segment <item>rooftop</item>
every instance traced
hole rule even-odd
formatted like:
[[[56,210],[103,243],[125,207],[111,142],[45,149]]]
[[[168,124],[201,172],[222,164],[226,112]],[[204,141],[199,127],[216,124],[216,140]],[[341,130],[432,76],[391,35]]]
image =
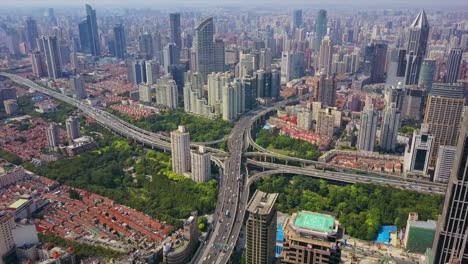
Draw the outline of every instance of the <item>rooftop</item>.
[[[332,232],[335,221],[333,217],[328,215],[305,211],[297,212],[297,215],[294,221],[294,225],[302,228],[324,232]]]
[[[263,215],[268,215],[271,211],[273,207],[278,196],[277,192],[272,194],[262,192],[258,190],[254,193],[254,194],[253,198],[249,202],[247,210],[251,213]]]
[[[8,208],[17,209],[29,201],[26,199],[18,199],[18,200],[14,202],[10,205],[9,204]]]

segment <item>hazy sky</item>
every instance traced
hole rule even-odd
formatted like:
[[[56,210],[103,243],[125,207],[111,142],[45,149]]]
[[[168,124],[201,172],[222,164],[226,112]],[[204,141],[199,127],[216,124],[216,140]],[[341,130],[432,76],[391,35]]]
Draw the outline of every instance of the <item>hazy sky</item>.
[[[423,7],[427,8],[434,7],[464,7],[468,9],[468,0],[129,0],[45,0],[0,0],[1,5],[5,6],[23,8],[26,6],[32,7],[47,6],[51,7],[68,6],[73,6],[82,5],[86,3],[97,6],[106,6],[111,7],[115,6],[136,7],[152,7],[156,9],[165,7],[202,6],[244,5],[259,6],[265,5],[269,7],[276,6],[313,8],[315,6],[342,6],[383,7],[393,7],[402,9],[406,8]]]

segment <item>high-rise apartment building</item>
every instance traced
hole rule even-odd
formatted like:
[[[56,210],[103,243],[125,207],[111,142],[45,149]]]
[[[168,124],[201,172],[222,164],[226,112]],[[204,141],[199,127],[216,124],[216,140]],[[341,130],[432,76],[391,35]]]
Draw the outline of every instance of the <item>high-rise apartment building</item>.
[[[324,108],[326,109],[322,109],[318,110],[318,117],[316,127],[316,133],[320,135],[320,136],[327,137],[331,139],[333,138],[334,131],[335,125],[335,115],[333,115],[330,108]]]
[[[36,41],[38,37],[38,30],[36,20],[35,20],[30,17],[26,20],[26,40],[29,46],[29,50],[31,50],[32,51],[37,49],[37,43]]]
[[[155,60],[145,61],[145,66],[147,82],[146,83],[150,85],[152,85],[156,83],[159,77],[160,72],[159,74],[160,67],[159,62],[158,64]]]
[[[194,44],[195,56],[195,65],[196,69],[191,69],[198,72],[199,72],[203,78],[203,82],[206,83],[207,81],[207,75],[214,71],[215,59],[214,52],[215,54],[214,43],[214,30],[213,17],[209,17],[204,19],[196,26],[195,31],[195,40]]]
[[[148,84],[142,83],[138,85],[139,91],[139,100],[140,102],[151,103],[152,101],[152,86]]]
[[[432,92],[428,96],[423,123],[428,127],[428,131],[434,138],[434,146],[431,155],[430,166],[434,168],[436,161],[437,154],[440,145],[445,145],[452,146],[456,145],[457,137],[463,112],[463,108],[465,103],[465,86],[461,84],[457,85],[443,84],[433,84]]]
[[[172,161],[172,169],[175,173],[179,174],[183,174],[191,171],[191,167],[190,146],[190,135],[186,130],[184,126],[179,126],[177,130],[170,132],[171,142],[171,147],[172,153],[171,151]]]
[[[390,104],[388,104],[383,112],[383,117],[381,129],[380,134],[380,141],[379,139],[381,149],[389,151],[394,151],[397,143],[398,130],[400,126],[400,113],[395,102]]]
[[[15,247],[15,244],[13,239],[12,230],[15,226],[14,219],[13,215],[5,211],[0,211],[0,258],[3,258],[8,253]],[[3,260],[0,262],[3,263]]]
[[[170,72],[169,71],[170,66],[177,64],[179,64],[179,60],[180,56],[179,54],[179,50],[175,43],[168,43],[164,49],[163,53],[164,61],[164,72],[166,73]]]
[[[331,74],[332,59],[333,45],[330,37],[329,36],[325,36],[322,41],[320,46],[320,50],[318,62],[317,72],[322,72],[326,74]]]
[[[35,51],[31,53],[32,69],[32,71],[34,76],[40,78],[40,77],[44,77],[46,74],[44,67],[45,63],[43,59],[43,57],[40,51]]]
[[[156,103],[159,105],[164,106],[168,108],[174,109],[177,108],[178,102],[178,88],[176,83],[170,75],[167,75],[162,77],[162,78],[158,80],[156,90]]]
[[[373,151],[375,143],[376,133],[377,121],[378,113],[374,109],[372,104],[367,102],[370,100],[367,100],[364,110],[361,112],[360,123],[360,127],[358,140],[357,145],[357,149],[361,151]]]
[[[14,115],[18,113],[19,109],[18,104],[16,99],[8,99],[3,101],[5,112],[8,115]]]
[[[235,80],[231,82],[226,84],[223,88],[222,93],[222,116],[223,120],[232,121],[238,117],[244,110],[245,104],[245,94],[243,88],[239,79],[235,79]]]
[[[463,53],[463,49],[459,48],[451,48],[448,57],[447,67],[447,71],[445,81],[446,83],[450,83],[452,84],[457,82],[459,74],[461,61],[462,61]]]
[[[274,263],[275,253],[276,222],[277,213],[275,204],[278,194],[274,193],[269,194],[256,190],[252,198],[247,205],[248,218],[246,224],[246,243],[245,248],[246,262],[247,264],[270,263]]]
[[[313,78],[312,82],[313,92],[313,96],[315,100],[321,102],[323,106],[334,107],[336,102],[336,82],[333,76],[327,75],[322,72],[317,72],[316,76]]]
[[[468,221],[466,221],[468,217],[468,172],[467,168],[468,148],[468,111],[464,110],[460,131],[458,138],[454,163],[451,172],[451,176],[449,180],[448,187],[445,197],[445,201],[443,210],[438,222],[436,233],[433,245],[434,263],[468,263],[468,247],[466,244],[468,233]]]
[[[70,79],[70,87],[73,92],[73,94],[74,98],[78,100],[84,99],[88,96],[87,95],[84,78],[80,75],[75,75],[77,76],[71,76]]]
[[[311,129],[312,127],[312,113],[310,110],[310,109],[305,108],[298,111],[297,116],[297,125],[299,128],[307,131]]]
[[[59,127],[54,123],[51,123],[48,127],[46,131],[47,140],[48,144],[48,149],[51,151],[55,151],[57,150],[60,143]]]
[[[68,118],[65,123],[66,125],[67,136],[68,138],[69,144],[73,144],[73,140],[79,137],[80,137],[80,124],[79,119],[73,116],[72,116]]]
[[[229,72],[220,72],[216,73],[212,73],[208,75],[208,104],[213,107],[217,107],[218,105],[222,103],[222,94],[223,88],[231,79]]]
[[[206,182],[210,180],[211,176],[211,155],[205,151],[205,147],[201,146],[196,150],[192,150],[191,153],[191,178],[196,182]]]
[[[270,48],[264,48],[260,49],[259,70],[260,69],[267,69],[271,68],[272,60],[272,52]]]
[[[128,82],[138,85],[142,83],[147,83],[147,77],[146,64],[145,60],[131,60],[127,61],[127,76]]]

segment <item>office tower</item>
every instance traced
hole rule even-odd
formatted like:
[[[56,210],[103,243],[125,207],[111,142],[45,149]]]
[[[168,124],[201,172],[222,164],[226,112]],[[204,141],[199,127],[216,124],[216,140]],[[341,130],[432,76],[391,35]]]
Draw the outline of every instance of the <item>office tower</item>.
[[[246,76],[252,76],[254,71],[256,70],[255,63],[255,58],[254,54],[246,53],[241,53],[239,59],[238,67],[239,71],[238,78],[243,78]]]
[[[305,70],[304,53],[300,51],[297,51],[292,54],[292,57],[290,61],[291,63],[290,68],[289,66],[290,72],[290,78],[293,79],[297,79],[302,78],[305,74]]]
[[[29,50],[31,50],[32,51],[37,49],[37,44],[36,40],[38,37],[38,30],[36,20],[35,20],[30,17],[26,20],[26,40],[29,46]]]
[[[312,112],[309,110],[311,109],[303,108],[297,114],[297,126],[301,129],[306,130],[310,130],[312,127]]]
[[[59,129],[57,125],[55,123],[51,123],[48,127],[46,133],[48,145],[48,147],[50,151],[56,151],[60,143]]]
[[[300,28],[302,24],[302,10],[298,9],[293,11],[292,22],[293,29]]]
[[[276,69],[272,69],[271,72],[271,91],[270,95],[272,99],[273,98],[278,99],[280,95],[281,81],[281,73],[280,71]]]
[[[43,52],[45,60],[46,69],[47,75],[50,79],[56,79],[60,78],[62,74],[61,69],[60,53],[58,43],[56,37],[52,37],[42,36],[39,42],[41,46],[40,48],[41,52]]]
[[[244,111],[245,97],[244,91],[242,86],[239,80],[235,78],[235,80],[231,82],[226,84],[223,88],[222,95],[222,116],[223,120],[232,121],[240,115]]]
[[[465,89],[465,85],[447,84],[433,84],[433,88],[427,100],[423,124],[426,124],[428,128],[428,132],[434,137],[434,146],[431,158],[430,166],[435,166],[436,159],[439,145],[455,146],[456,140],[459,129],[465,101],[464,93]]]
[[[140,102],[151,103],[152,101],[152,97],[151,88],[152,88],[149,84],[141,83],[138,85],[139,91],[139,100]]]
[[[177,108],[178,102],[178,88],[176,82],[174,81],[170,75],[167,75],[162,77],[162,78],[158,80],[156,90],[156,103],[159,105],[164,106],[168,108],[174,109]]]
[[[198,146],[200,147],[196,150],[192,150],[191,153],[191,173],[192,171],[191,177],[193,181],[198,182],[206,182],[210,180],[211,176],[211,156],[209,153],[205,152],[205,150],[204,146]]]
[[[186,131],[185,127],[180,125],[177,130],[170,132],[171,139],[172,169],[175,173],[179,174],[183,174],[189,172],[191,168],[190,149],[190,134]]]
[[[272,52],[270,48],[263,48],[261,49],[260,49],[259,68],[260,69],[267,69],[271,68],[272,60]]]
[[[434,144],[434,136],[428,133],[427,126],[422,125],[421,130],[414,130],[412,138],[408,144],[405,149],[404,158],[404,172],[412,172],[421,173],[427,175],[429,167],[430,155],[433,150]]]
[[[88,96],[87,95],[84,78],[80,75],[75,75],[77,76],[71,76],[70,79],[70,85],[71,89],[73,92],[74,98],[78,100],[84,99]]]
[[[94,56],[100,56],[101,52],[100,51],[100,47],[98,29],[96,15],[96,11],[89,5],[85,5],[86,11],[86,19],[79,23],[79,33],[81,48],[83,52],[90,54]]]
[[[128,82],[138,85],[141,83],[147,83],[146,67],[146,63],[145,60],[131,60],[127,61],[127,74]]]
[[[199,72],[205,84],[207,81],[207,75],[213,71],[215,62],[214,53],[214,38],[213,40],[214,32],[213,17],[209,17],[204,19],[196,26],[195,31],[195,40],[194,44],[195,56],[195,69],[191,70]]]
[[[330,215],[306,211],[300,211],[287,218],[283,226],[284,237],[283,248],[281,255],[282,262],[287,263],[295,263],[334,264],[341,263],[341,249],[340,245],[343,241],[345,234],[345,230],[341,225],[334,217]]]
[[[468,263],[468,248],[466,243],[468,232],[467,211],[468,199],[467,193],[468,191],[467,177],[468,133],[468,111],[464,110],[463,119],[457,143],[454,164],[452,168],[447,191],[445,197],[445,201],[443,210],[438,222],[436,233],[433,245],[434,263]]]
[[[447,83],[456,83],[459,75],[460,66],[463,55],[463,50],[460,48],[451,48],[448,57],[447,67],[447,71],[445,81]]]
[[[245,111],[254,109],[256,105],[257,93],[257,81],[255,77],[252,77],[248,75],[241,79],[242,80],[242,84],[245,95]]]
[[[3,101],[5,112],[8,115],[13,115],[17,114],[19,110],[18,106],[17,101],[16,99],[8,99]]]
[[[386,86],[384,92],[384,97],[385,103],[386,105],[390,105],[393,103],[395,103],[397,110],[401,111],[402,109],[405,96],[405,91],[402,86],[400,82],[395,86]]]
[[[315,26],[314,45],[314,50],[319,51],[321,47],[322,40],[327,33],[327,22],[328,24],[327,18],[327,14],[326,10],[319,10],[318,14],[317,15]]]
[[[36,77],[40,78],[45,76],[45,71],[44,67],[45,63],[43,60],[43,57],[39,51],[35,51],[31,53],[32,69],[33,75]]]
[[[316,76],[313,79],[313,84],[312,82],[313,89],[313,93],[315,100],[321,102],[325,106],[334,107],[336,100],[336,79],[332,76],[328,76],[324,73],[317,72]]]
[[[428,94],[432,90],[432,86],[435,75],[436,67],[436,60],[430,59],[424,59],[422,63],[419,78],[418,85],[424,88]]]
[[[408,119],[416,121],[420,120],[423,114],[421,114],[425,96],[426,95],[426,91],[416,85],[410,85],[408,86],[404,86],[404,96],[401,114],[402,119]]]
[[[70,116],[66,121],[66,127],[67,135],[69,142],[69,144],[73,144],[73,140],[80,137],[80,124],[79,119],[73,116]]]
[[[165,73],[168,73],[170,66],[177,64],[179,64],[179,49],[177,48],[175,43],[168,43],[164,49],[163,56],[164,54],[164,69]]]
[[[406,51],[401,54],[406,56],[404,63],[406,67],[405,74],[405,84],[417,84],[419,79],[419,75],[421,67],[422,62],[426,54],[427,44],[429,33],[430,28],[427,19],[426,14],[423,9],[417,16],[411,25],[409,29],[409,34],[407,46]],[[401,60],[398,64],[403,64]],[[401,68],[405,68],[400,65],[399,66]]]
[[[225,45],[223,40],[221,39],[216,39],[214,43],[214,72],[224,72],[225,58]]]
[[[47,22],[51,24],[53,26],[57,26],[57,21],[54,10],[53,8],[49,8],[46,10],[45,17],[47,18]]]
[[[146,32],[139,36],[138,40],[138,44],[139,50],[142,56],[146,59],[152,59],[154,55],[153,37],[150,33]]]
[[[434,175],[434,181],[437,182],[447,183],[449,180],[454,161],[455,161],[456,150],[456,146],[444,146],[442,144],[439,148],[438,154],[437,156],[436,167]]]
[[[277,213],[275,204],[278,194],[274,193],[266,193],[256,190],[252,198],[247,205],[248,218],[246,224],[246,236],[247,236],[245,248],[246,262],[247,264],[270,263],[274,263],[275,252],[276,222]]]
[[[390,103],[385,109],[383,114],[383,118],[380,135],[380,141],[379,139],[381,149],[389,151],[394,151],[397,143],[398,130],[400,126],[400,113],[397,107],[396,103]]]
[[[159,77],[159,65],[156,61],[152,60],[145,62],[146,73],[147,83],[148,85],[152,85],[156,83]]]
[[[170,15],[169,13],[170,27],[170,42],[175,43],[177,48],[180,50],[182,48],[181,35],[180,17],[180,13],[171,13]]]
[[[319,56],[318,63],[317,72],[323,72],[326,74],[331,74],[332,57],[333,45],[331,40],[329,36],[325,36],[322,41],[321,43]]]
[[[257,82],[257,93],[256,98],[267,98],[271,97],[271,78],[272,76],[271,71],[261,70],[259,70],[255,72],[254,77],[256,78]]]
[[[119,58],[120,59],[125,59],[126,55],[126,41],[125,32],[124,28],[122,24],[118,24],[113,28],[114,38],[114,43],[115,57]]]
[[[213,107],[215,107],[222,102],[222,91],[224,86],[229,82],[230,82],[230,76],[229,72],[219,72],[217,73],[212,73],[208,75],[208,104]]]
[[[15,245],[12,233],[12,229],[14,228],[15,224],[13,215],[6,211],[0,211],[0,258],[3,258],[8,253],[15,247]],[[3,264],[3,259],[2,262]]]
[[[357,149],[361,151],[373,151],[375,143],[376,132],[377,122],[378,113],[374,109],[372,104],[367,102],[370,100],[367,100],[364,110],[361,112],[360,123],[360,128],[358,140],[357,145]]]
[[[364,63],[365,67],[365,73],[370,76],[370,83],[381,83],[385,81],[385,69],[387,53],[387,44],[385,43],[371,42],[366,46],[365,51],[365,58]]]

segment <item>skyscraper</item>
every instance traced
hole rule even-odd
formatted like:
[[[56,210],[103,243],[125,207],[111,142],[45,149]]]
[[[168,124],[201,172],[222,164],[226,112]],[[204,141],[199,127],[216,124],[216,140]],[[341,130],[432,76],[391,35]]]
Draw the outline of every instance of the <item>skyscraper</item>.
[[[387,44],[379,42],[371,42],[365,49],[365,68],[366,74],[370,75],[371,83],[381,83],[385,81],[385,69],[387,53]]]
[[[423,123],[428,126],[428,131],[434,138],[434,146],[431,155],[430,166],[435,166],[439,145],[455,146],[456,140],[459,129],[464,107],[465,101],[464,93],[465,89],[464,85],[434,84],[431,92],[427,100]]]
[[[171,139],[172,161],[172,169],[175,173],[179,174],[183,174],[189,172],[191,168],[190,147],[190,134],[186,131],[185,127],[180,125],[177,130],[170,132]]]
[[[140,102],[151,103],[152,101],[152,97],[151,86],[148,84],[142,83],[138,85],[139,91],[139,100]]]
[[[115,57],[119,58],[120,59],[125,59],[126,55],[126,41],[124,28],[122,24],[116,24],[113,29],[115,42],[114,44],[115,46],[114,51],[115,49]]]
[[[192,150],[191,153],[191,170],[192,174],[191,175],[192,179],[196,182],[206,182],[210,180],[211,176],[211,156],[209,153],[205,152],[205,150],[204,146],[200,146],[197,150]]]
[[[30,50],[36,50],[37,48],[37,44],[36,40],[38,37],[38,30],[36,20],[35,20],[30,17],[26,20],[26,39]]]
[[[316,101],[321,102],[324,106],[333,107],[335,106],[336,98],[336,82],[333,76],[328,76],[324,73],[317,72],[316,76],[313,79],[312,85],[313,87],[313,95]]]
[[[244,90],[245,96],[245,109],[248,110],[254,109],[256,105],[257,91],[257,82],[255,77],[252,77],[248,75],[243,78],[242,79],[242,85]]]
[[[153,60],[149,60],[151,61],[146,61],[145,64],[146,72],[147,84],[152,85],[156,83],[159,77],[159,69],[160,65],[155,61]]]
[[[449,53],[447,65],[447,71],[445,81],[447,83],[456,83],[458,79],[461,61],[463,56],[463,50],[460,48],[452,48]]]
[[[61,64],[59,47],[58,42],[56,37],[48,36],[41,37],[39,42],[41,46],[40,50],[44,55],[47,74],[50,79],[59,79],[62,75],[62,71]]]
[[[146,32],[139,36],[138,43],[139,50],[142,56],[146,59],[152,59],[154,55],[154,49],[155,51],[153,44],[153,37],[150,33]]]
[[[439,146],[438,156],[437,157],[436,168],[434,174],[434,181],[436,182],[440,182],[447,183],[449,180],[454,161],[455,161],[456,150],[456,146]]]
[[[36,77],[41,78],[39,77],[44,77],[46,73],[44,68],[45,62],[43,61],[43,57],[41,53],[42,52],[36,51],[31,53],[32,69],[33,75]]]
[[[214,72],[224,72],[225,60],[225,45],[223,40],[221,39],[216,39],[214,43]]]
[[[169,13],[170,25],[170,32],[171,42],[176,44],[176,46],[179,50],[182,48],[181,41],[181,36],[180,17],[180,13],[171,13],[170,15]]]
[[[454,164],[451,171],[451,176],[449,180],[448,187],[445,197],[445,201],[443,210],[438,222],[436,233],[433,245],[434,259],[434,263],[468,263],[468,247],[466,244],[468,233],[468,223],[467,219],[468,205],[468,172],[467,168],[468,148],[468,112],[465,108],[458,138]]]
[[[300,9],[298,9],[293,11],[292,20],[293,24],[292,22],[293,29],[295,29],[301,27],[302,23],[302,10]]]
[[[318,63],[317,72],[322,72],[326,74],[331,74],[332,56],[333,45],[331,40],[329,36],[325,36],[321,42],[319,57]]]
[[[434,144],[434,138],[427,130],[427,126],[422,125],[421,130],[416,130],[413,132],[413,136],[408,144],[407,144],[404,155],[404,172],[414,172],[423,174],[427,175],[429,167],[429,163],[430,155],[433,150]]]
[[[272,52],[270,48],[263,48],[260,50],[259,69],[267,69],[271,68],[272,60]]]
[[[248,216],[246,224],[246,236],[247,236],[245,248],[246,262],[247,264],[270,263],[274,263],[275,254],[276,228],[276,222],[277,213],[275,204],[278,194],[274,193],[266,193],[256,190],[247,207]]]
[[[222,93],[222,116],[223,120],[232,121],[240,115],[244,111],[245,101],[245,94],[243,88],[239,79],[235,79],[235,80],[231,82],[226,84],[223,88]]]
[[[430,28],[427,19],[426,14],[423,9],[417,16],[411,25],[409,29],[409,34],[407,46],[405,54],[406,54],[405,62],[406,66],[405,75],[405,84],[417,84],[419,79],[419,75],[421,67],[422,61],[426,54],[427,44],[429,33]],[[404,62],[400,61],[399,63],[401,64]]]
[[[166,75],[157,81],[156,94],[156,103],[165,107],[174,109],[177,108],[178,102],[178,88],[176,83],[173,79],[171,75]]]
[[[387,105],[384,111],[382,125],[380,135],[380,147],[385,150],[394,151],[396,146],[397,140],[398,131],[400,124],[400,114],[397,107],[396,103],[391,103]]]
[[[318,14],[317,15],[315,26],[314,46],[314,48],[316,51],[320,50],[320,45],[321,47],[322,40],[327,33],[327,22],[328,24],[327,17],[327,11],[325,10],[319,10]]]
[[[73,116],[70,116],[66,121],[66,128],[69,144],[73,144],[73,140],[79,137],[80,137],[80,124],[79,119]]]
[[[46,131],[47,140],[48,144],[48,149],[51,151],[56,151],[60,143],[59,129],[57,125],[55,123],[51,123],[48,127]]]
[[[76,75],[78,76],[71,76],[70,79],[70,85],[71,89],[73,92],[75,99],[79,100],[84,99],[87,97],[87,91],[86,93],[85,83],[83,77],[80,75]]]
[[[374,109],[372,103],[368,99],[364,109],[361,113],[360,122],[360,127],[358,140],[357,145],[357,149],[361,151],[373,151],[375,143],[376,134],[377,120],[378,114]]]
[[[94,56],[101,56],[98,28],[96,14],[96,12],[89,4],[85,5],[86,11],[86,19],[79,23],[79,34],[81,46],[82,51],[90,54]]]
[[[429,93],[431,92],[436,69],[436,60],[430,59],[424,59],[422,63],[422,64],[419,77],[418,85],[421,86]]]
[[[170,66],[177,64],[179,64],[179,50],[176,45],[175,43],[168,43],[164,49],[163,56],[164,54],[164,70],[167,74],[169,71]]]
[[[145,60],[130,60],[128,61],[127,62],[127,76],[128,82],[135,83],[133,84],[138,85],[141,83],[147,83],[146,66]]]
[[[195,42],[194,46],[195,54],[195,65],[196,69],[191,69],[200,73],[203,79],[203,83],[207,83],[207,75],[213,71],[215,62],[214,53],[214,26],[212,17],[207,17],[198,24],[195,29]]]
[[[13,227],[15,226],[14,213],[12,214],[6,211],[0,211],[0,257],[3,257],[2,258],[10,252],[15,248],[15,243],[13,238],[12,231]],[[2,262],[3,264],[3,259]]]

